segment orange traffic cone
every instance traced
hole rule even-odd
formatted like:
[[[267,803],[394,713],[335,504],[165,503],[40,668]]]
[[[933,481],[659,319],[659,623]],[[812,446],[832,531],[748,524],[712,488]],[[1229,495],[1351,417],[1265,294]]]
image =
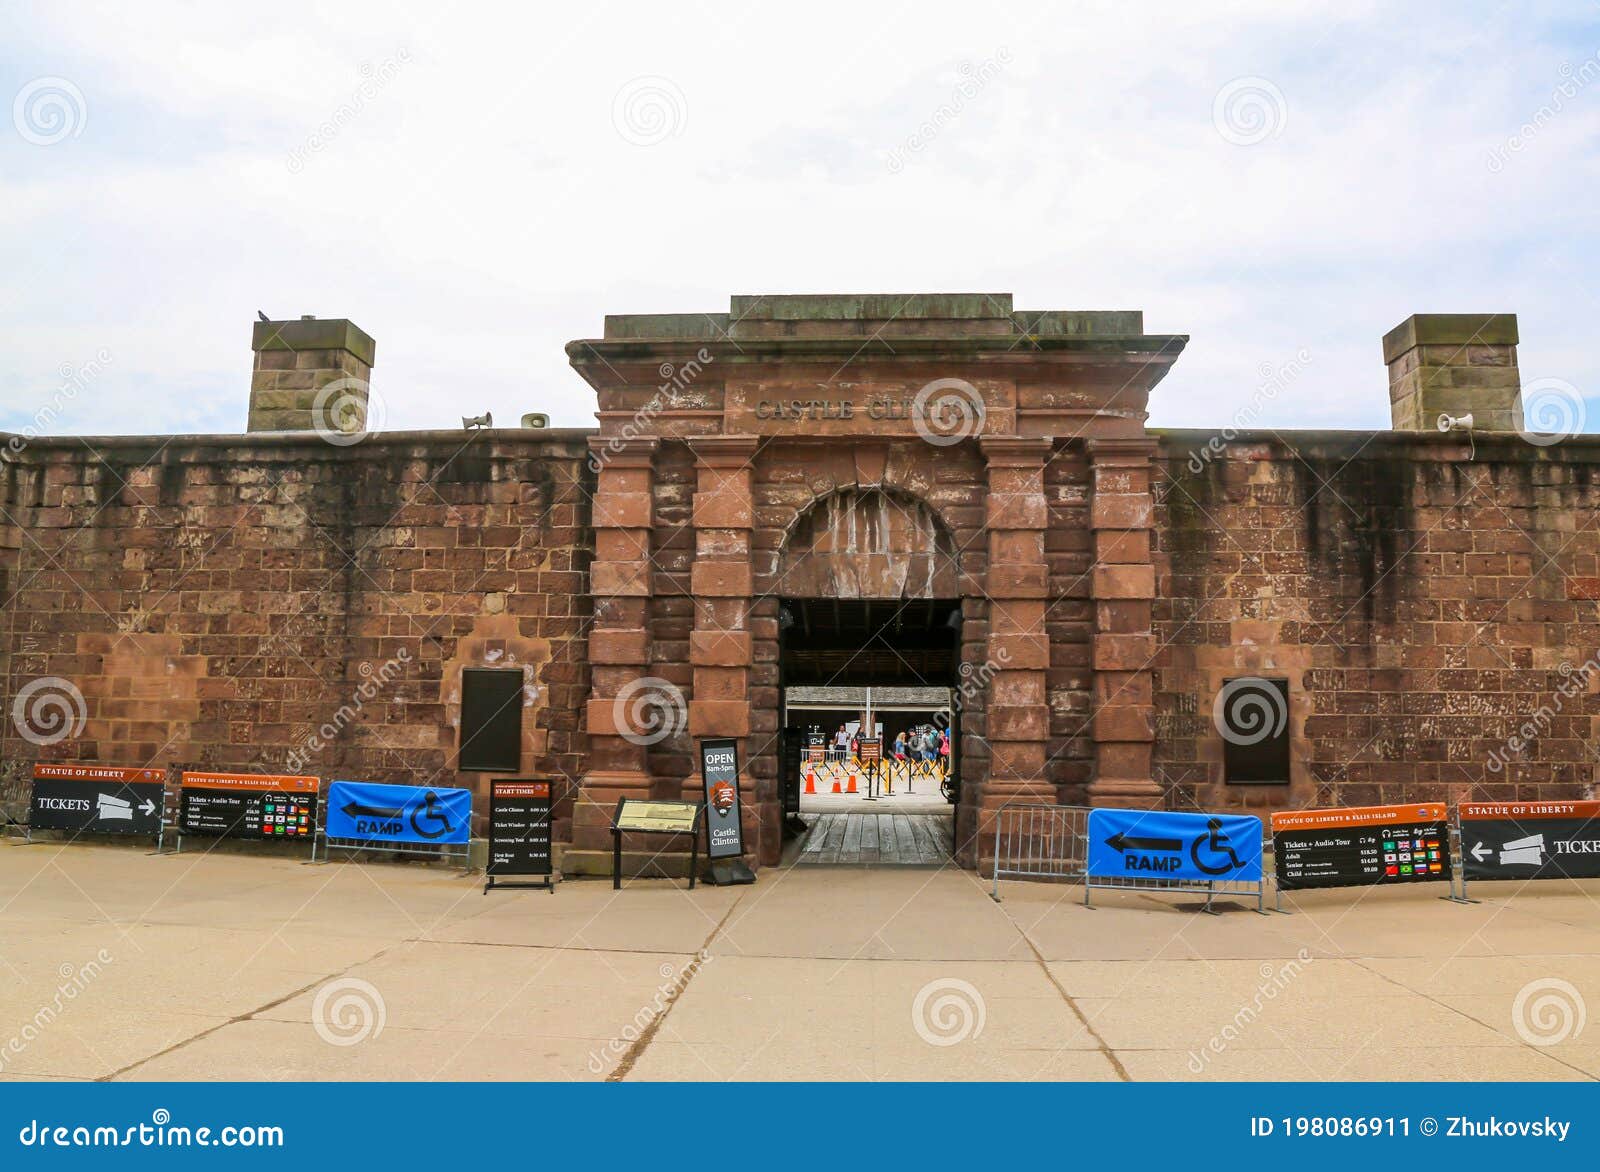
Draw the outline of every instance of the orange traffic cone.
[[[832,794],[838,794],[842,793],[840,781],[836,777],[833,782],[832,789]]]
[[[812,795],[816,793],[815,785],[814,770],[808,767],[806,773],[805,794]]]
[[[854,766],[852,766],[849,773],[848,780],[848,789],[844,791],[850,794],[854,794],[858,792],[857,785],[857,775]]]

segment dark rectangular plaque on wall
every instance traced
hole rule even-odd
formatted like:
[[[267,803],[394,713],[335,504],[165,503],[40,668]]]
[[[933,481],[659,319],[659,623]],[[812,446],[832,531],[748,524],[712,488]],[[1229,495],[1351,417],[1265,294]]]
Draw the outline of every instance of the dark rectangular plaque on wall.
[[[523,673],[516,669],[464,669],[462,675],[459,768],[464,771],[517,772],[520,768],[523,698]]]
[[[1227,784],[1268,785],[1289,785],[1290,779],[1289,681],[1285,679],[1248,676],[1226,680],[1213,705],[1213,722],[1224,743],[1225,780]]]

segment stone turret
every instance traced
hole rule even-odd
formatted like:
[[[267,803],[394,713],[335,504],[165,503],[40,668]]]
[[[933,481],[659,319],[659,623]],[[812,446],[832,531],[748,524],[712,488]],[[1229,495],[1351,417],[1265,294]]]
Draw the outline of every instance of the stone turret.
[[[1422,314],[1411,316],[1384,336],[1383,351],[1389,374],[1392,423],[1395,430],[1434,430],[1442,413],[1456,417],[1472,414],[1474,431],[1513,432],[1523,427],[1517,359],[1518,329],[1515,314]]]

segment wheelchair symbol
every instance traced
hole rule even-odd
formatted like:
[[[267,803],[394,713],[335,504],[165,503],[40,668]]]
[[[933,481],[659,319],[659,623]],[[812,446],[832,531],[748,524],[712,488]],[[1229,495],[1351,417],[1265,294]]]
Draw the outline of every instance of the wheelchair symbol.
[[[1209,875],[1222,875],[1243,868],[1244,864],[1229,844],[1229,836],[1221,830],[1221,819],[1212,818],[1207,821],[1208,832],[1195,838],[1190,847],[1191,859],[1200,871]],[[1202,845],[1214,856],[1225,855],[1228,862],[1213,861],[1209,863],[1201,858]]]
[[[413,830],[424,839],[435,839],[452,832],[454,828],[447,813],[440,805],[438,796],[430,789],[426,793],[422,804],[412,809],[410,820]],[[420,824],[419,819],[424,819],[435,824],[436,829],[426,829]]]

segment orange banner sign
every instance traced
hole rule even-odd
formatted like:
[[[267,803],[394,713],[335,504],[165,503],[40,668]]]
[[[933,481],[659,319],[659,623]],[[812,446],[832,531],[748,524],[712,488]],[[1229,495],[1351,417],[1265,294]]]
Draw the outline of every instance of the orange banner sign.
[[[72,764],[56,764],[38,763],[33,766],[33,779],[38,780],[80,780],[88,782],[147,783],[165,783],[165,769]]]
[[[181,785],[185,787],[232,790],[250,790],[316,793],[320,788],[320,779],[312,776],[266,775],[234,773],[186,772],[182,774]]]

